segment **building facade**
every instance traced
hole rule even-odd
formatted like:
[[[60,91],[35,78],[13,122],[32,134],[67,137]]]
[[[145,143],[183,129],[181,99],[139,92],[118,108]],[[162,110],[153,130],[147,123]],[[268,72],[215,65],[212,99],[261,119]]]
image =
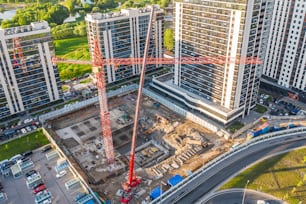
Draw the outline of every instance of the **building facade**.
[[[224,59],[223,63],[209,63],[201,65],[190,65],[176,64],[172,81],[161,80],[163,77],[153,79],[154,87],[182,102],[187,106],[216,121],[221,123],[226,124],[238,117],[247,115],[255,105],[258,93],[261,73],[262,71],[262,64],[247,64],[242,61],[247,57],[263,60],[265,56],[265,49],[268,37],[268,33],[273,5],[272,0],[239,0],[235,1],[221,0],[214,1],[208,0],[188,0],[190,1],[177,0],[175,3],[174,15],[175,19],[175,58],[186,57],[220,57]],[[243,60],[238,64],[236,60]]]
[[[269,38],[266,55],[264,63],[263,74],[270,81],[274,80],[277,84],[287,88],[292,88],[306,92],[306,18],[306,0],[275,0],[275,4],[273,14]]]
[[[104,59],[123,58],[139,58],[143,57],[144,50],[147,32],[151,9],[151,7],[136,9],[123,9],[121,12],[104,14],[100,13],[88,14],[85,18],[87,25],[87,29],[89,44],[92,58],[93,58],[94,48],[94,40],[98,38],[98,44]],[[155,15],[150,43],[148,57],[162,57],[163,51],[163,11],[157,6],[155,6]],[[105,66],[106,83],[110,83],[126,79],[139,74],[142,66],[138,64],[132,65],[121,65],[117,67],[114,65],[109,65]],[[162,65],[147,65],[145,70],[150,71],[160,67]]]
[[[57,66],[53,64],[51,59],[54,54],[54,48],[49,26],[46,21],[31,23],[30,25],[4,29],[0,29],[0,83],[0,117],[4,117],[34,108],[51,102],[60,99],[62,94],[61,92],[60,81]]]

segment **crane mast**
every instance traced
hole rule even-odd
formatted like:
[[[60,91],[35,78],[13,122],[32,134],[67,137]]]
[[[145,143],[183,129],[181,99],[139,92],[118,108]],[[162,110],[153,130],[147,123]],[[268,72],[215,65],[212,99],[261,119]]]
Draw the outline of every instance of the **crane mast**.
[[[131,147],[130,156],[129,170],[128,175],[128,179],[126,183],[122,185],[126,192],[130,192],[132,188],[134,188],[141,182],[141,178],[137,178],[134,170],[135,160],[136,136],[137,137],[138,126],[140,111],[140,109],[142,101],[142,91],[144,83],[145,76],[146,64],[150,42],[153,21],[154,11],[154,7],[152,7],[148,28],[145,47],[143,58],[142,67],[140,77],[140,78],[137,101],[136,102],[136,106],[134,122],[133,130]],[[120,199],[127,204],[131,199],[132,197],[132,192],[128,197]]]
[[[106,91],[105,73],[104,71],[102,55],[99,48],[98,41],[96,38],[94,41],[93,66],[98,68],[98,71],[96,72],[96,76],[98,92],[99,101],[100,109],[100,114],[102,130],[103,140],[105,153],[108,164],[111,170],[114,166],[114,151],[112,138],[112,134],[110,118],[110,114],[108,110]]]

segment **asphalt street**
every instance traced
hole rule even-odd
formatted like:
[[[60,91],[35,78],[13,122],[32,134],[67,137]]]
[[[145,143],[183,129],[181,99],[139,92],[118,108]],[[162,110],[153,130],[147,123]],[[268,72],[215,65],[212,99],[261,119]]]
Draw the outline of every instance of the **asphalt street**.
[[[289,149],[300,147],[306,145],[306,139],[301,137],[299,141],[291,141],[287,139],[282,139],[282,143],[275,145],[276,142],[272,141],[266,144],[261,145],[268,147],[261,149],[255,146],[251,147],[240,154],[244,154],[245,156],[241,158],[237,158],[238,156],[234,156],[229,160],[225,161],[219,168],[215,168],[214,171],[210,172],[209,175],[203,175],[203,177],[210,176],[205,182],[201,184],[194,190],[187,194],[177,202],[179,204],[194,203],[202,197],[210,192],[220,184],[229,178],[235,173],[240,171],[251,164],[267,156]]]
[[[244,193],[244,189],[241,189],[237,190],[232,190],[224,191],[218,195],[212,197],[204,202],[200,202],[196,204],[241,204],[243,200],[243,204],[257,204],[258,199],[259,200],[263,200],[269,203],[270,204],[278,204],[283,203],[283,201],[276,199],[271,196],[267,194],[261,193],[259,192],[246,190],[245,193],[244,200],[243,197]]]

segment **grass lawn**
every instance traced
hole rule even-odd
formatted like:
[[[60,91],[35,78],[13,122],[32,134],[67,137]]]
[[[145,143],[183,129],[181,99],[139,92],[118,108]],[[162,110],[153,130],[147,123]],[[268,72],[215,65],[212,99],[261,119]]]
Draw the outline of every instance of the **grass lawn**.
[[[64,58],[71,59],[75,59],[90,60],[90,56],[88,42],[87,37],[79,37],[77,38],[72,38],[59,40],[55,40],[54,42],[56,55]]]
[[[20,154],[24,152],[29,150],[33,150],[44,145],[49,143],[48,139],[45,136],[42,132],[43,131],[39,129],[39,130],[26,136],[16,139],[4,144],[0,145],[0,161],[4,160],[5,159],[9,159],[13,156],[17,154]]]
[[[254,110],[255,111],[259,113],[265,113],[267,110],[267,108],[258,104],[256,104],[256,106]]]
[[[244,171],[224,185],[221,189],[236,188],[244,188],[248,179],[250,182],[248,188],[261,191],[275,196],[286,201],[291,204],[298,204],[300,200],[306,202],[306,175],[306,168],[304,156],[306,156],[306,149],[302,149],[276,156],[261,162],[252,166]]]
[[[244,124],[238,121],[235,122],[228,127],[229,131],[232,133],[236,132],[238,130],[244,126]]]
[[[90,57],[89,48],[87,37],[80,37],[76,38],[72,38],[60,40],[54,40],[56,56],[61,58],[81,60],[90,61]],[[73,79],[71,78],[82,76],[87,73],[91,73],[92,69],[91,65],[68,64],[63,63],[58,63],[58,67],[61,79],[64,80]]]

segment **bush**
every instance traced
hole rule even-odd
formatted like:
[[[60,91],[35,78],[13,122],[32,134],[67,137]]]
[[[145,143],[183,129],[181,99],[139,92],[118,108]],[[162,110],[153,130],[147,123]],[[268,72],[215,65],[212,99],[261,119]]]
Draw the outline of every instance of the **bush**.
[[[258,104],[256,104],[255,111],[259,113],[265,113],[267,110],[267,108]]]

